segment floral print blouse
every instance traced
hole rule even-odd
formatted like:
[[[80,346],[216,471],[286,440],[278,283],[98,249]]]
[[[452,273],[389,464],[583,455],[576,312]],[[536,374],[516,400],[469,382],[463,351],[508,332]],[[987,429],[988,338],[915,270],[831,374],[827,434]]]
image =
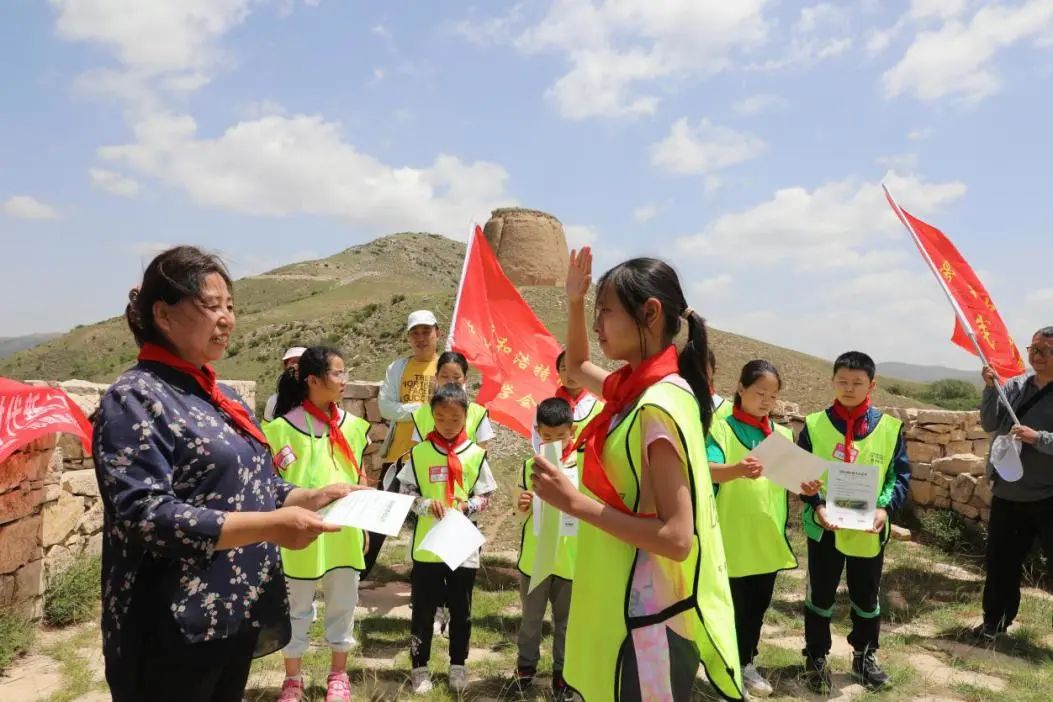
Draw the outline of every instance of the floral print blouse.
[[[122,639],[122,627],[130,616],[172,616],[188,643],[229,638],[248,625],[259,629],[258,656],[278,649],[288,641],[287,602],[278,546],[266,542],[217,552],[215,548],[228,511],[271,511],[281,506],[294,487],[276,476],[268,448],[239,432],[209,400],[195,380],[177,370],[152,362],[141,362],[121,376],[102,399],[94,430],[94,458],[104,506],[102,631],[105,656],[120,656],[122,646],[138,646],[139,642]],[[232,389],[221,386],[226,395],[240,400]]]

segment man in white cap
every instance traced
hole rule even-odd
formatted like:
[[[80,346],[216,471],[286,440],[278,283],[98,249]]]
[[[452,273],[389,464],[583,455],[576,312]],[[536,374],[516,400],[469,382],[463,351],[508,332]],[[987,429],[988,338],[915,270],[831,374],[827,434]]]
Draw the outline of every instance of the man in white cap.
[[[283,356],[282,360],[283,366],[283,373],[289,369],[297,367],[300,359],[306,349],[304,347],[296,346],[288,349]],[[263,416],[264,423],[273,421],[274,417],[274,412],[278,396],[276,392],[270,396],[267,400]]]
[[[382,488],[398,489],[393,477],[398,469],[396,464],[413,446],[414,425],[412,419],[413,412],[429,400],[437,371],[438,347],[441,332],[435,315],[429,310],[417,310],[408,315],[406,331],[412,355],[395,360],[388,368],[379,395],[380,414],[389,422],[390,429],[381,450],[382,460]],[[385,535],[370,533],[369,548],[366,557],[364,578],[374,565]]]

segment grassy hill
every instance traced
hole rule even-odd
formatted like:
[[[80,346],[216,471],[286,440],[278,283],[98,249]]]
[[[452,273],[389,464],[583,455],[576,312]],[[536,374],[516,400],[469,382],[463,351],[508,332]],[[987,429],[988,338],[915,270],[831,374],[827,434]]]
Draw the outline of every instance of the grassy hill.
[[[222,378],[257,380],[261,405],[275,383],[282,351],[289,346],[323,342],[343,348],[352,378],[380,380],[389,361],[405,352],[404,325],[407,314],[416,308],[432,308],[443,322],[448,322],[463,261],[465,244],[432,234],[404,233],[384,237],[323,259],[292,264],[261,275],[236,281],[235,290],[239,325],[227,357],[216,365]],[[0,375],[21,379],[81,379],[108,383],[133,363],[136,351],[122,315],[96,324],[81,326],[64,335],[0,361]],[[784,399],[800,403],[805,411],[814,409],[828,402],[830,369],[828,361],[738,335],[712,329],[711,344],[718,358],[717,392],[732,393],[739,368],[750,359],[765,358],[779,366],[784,378]],[[565,335],[566,301],[560,288],[522,288],[523,296],[558,339]],[[919,402],[879,390],[875,399],[880,404],[915,405]],[[114,313],[123,313],[123,300],[114,300]]]
[[[0,337],[0,359],[8,357],[18,352],[30,349],[43,343],[60,335],[57,333],[39,333],[16,337]]]

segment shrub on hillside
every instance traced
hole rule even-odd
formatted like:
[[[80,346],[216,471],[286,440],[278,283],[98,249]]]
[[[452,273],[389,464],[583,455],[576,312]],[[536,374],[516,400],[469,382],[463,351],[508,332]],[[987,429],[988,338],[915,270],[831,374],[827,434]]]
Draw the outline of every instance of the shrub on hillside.
[[[44,621],[51,626],[65,626],[82,622],[92,618],[97,604],[100,598],[101,580],[101,560],[97,557],[80,559],[68,568],[52,578],[45,592]]]
[[[0,610],[0,673],[3,673],[12,662],[28,650],[33,640],[34,630],[33,624],[26,618],[8,610]]]

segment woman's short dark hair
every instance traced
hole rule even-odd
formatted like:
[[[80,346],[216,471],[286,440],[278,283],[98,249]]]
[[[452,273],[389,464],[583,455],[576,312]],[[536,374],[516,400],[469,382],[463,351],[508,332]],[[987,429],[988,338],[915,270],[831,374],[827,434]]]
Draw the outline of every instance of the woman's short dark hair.
[[[219,257],[192,246],[176,246],[156,256],[146,268],[141,285],[129,291],[129,301],[124,316],[138,346],[148,343],[164,343],[163,335],[157,327],[153,312],[154,304],[160,300],[172,306],[184,299],[199,296],[206,277],[217,272],[224,280],[229,288],[233,288],[230,275],[224,263]]]

